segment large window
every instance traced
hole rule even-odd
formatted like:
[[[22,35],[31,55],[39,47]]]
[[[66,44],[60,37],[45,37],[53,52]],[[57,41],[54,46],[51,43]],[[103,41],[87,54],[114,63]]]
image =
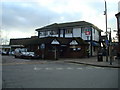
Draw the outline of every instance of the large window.
[[[50,31],[43,31],[39,33],[41,37],[42,36],[47,36],[45,35],[49,36],[58,34],[58,31],[56,30],[52,30]]]
[[[40,36],[45,36],[46,33],[44,32],[40,32]]]
[[[70,34],[74,31],[71,29],[66,29],[65,32],[66,34]]]
[[[52,33],[52,35],[54,35],[58,34],[58,31],[57,30],[53,30]]]

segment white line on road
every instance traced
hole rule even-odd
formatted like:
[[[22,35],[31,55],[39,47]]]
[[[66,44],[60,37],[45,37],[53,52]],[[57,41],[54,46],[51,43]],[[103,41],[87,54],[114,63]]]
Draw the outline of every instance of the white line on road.
[[[41,69],[46,70],[65,70],[63,69],[71,70],[78,69],[76,70],[81,70],[84,69],[79,67],[77,68],[68,67],[66,68],[60,68],[62,67],[56,68],[47,67],[45,68],[39,68],[35,66],[34,67],[33,69],[36,70],[43,70]],[[98,69],[105,69],[101,67],[86,67],[86,69],[95,69],[93,68]]]
[[[43,68],[34,68],[34,70],[41,70]]]
[[[45,70],[53,70],[53,68],[45,68]]]
[[[99,67],[95,67],[94,68],[99,69],[103,69],[105,68]]]
[[[42,68],[35,67],[37,66],[35,64],[33,69],[36,70],[41,70]]]
[[[80,70],[84,68],[75,68]]]
[[[74,69],[70,67],[66,68],[69,70],[73,70]]]
[[[56,68],[56,70],[63,70],[63,68]]]

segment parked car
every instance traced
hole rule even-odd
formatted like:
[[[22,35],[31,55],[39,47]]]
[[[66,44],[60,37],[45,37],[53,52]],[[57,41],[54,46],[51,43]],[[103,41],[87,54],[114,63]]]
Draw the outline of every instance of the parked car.
[[[22,48],[21,50],[21,48],[17,48],[17,50],[16,48],[14,54],[15,58],[29,58],[30,59],[35,58],[39,58],[39,56],[37,54],[36,56],[34,52],[28,52],[26,48]]]
[[[14,55],[14,51],[10,51],[9,54],[10,55]]]
[[[9,55],[9,52],[5,51],[2,51],[2,55]]]

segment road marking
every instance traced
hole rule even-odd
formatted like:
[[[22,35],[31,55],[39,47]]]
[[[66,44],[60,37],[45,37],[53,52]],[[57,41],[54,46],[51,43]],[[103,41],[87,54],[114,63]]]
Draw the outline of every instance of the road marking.
[[[70,67],[69,67],[65,69],[72,70],[74,69]]]
[[[45,68],[45,70],[53,70],[53,68]]]
[[[63,68],[56,68],[56,70],[63,70]]]
[[[61,70],[65,69],[70,70],[74,70],[74,68],[69,67],[65,68],[53,68],[49,67],[45,68],[37,68],[35,65],[33,69],[36,70],[40,70],[44,69],[45,70],[53,70],[53,69],[57,70]],[[95,69],[93,68],[100,69],[105,69],[101,67],[86,67],[86,69]],[[84,69],[82,68],[75,68],[75,69],[80,70]]]
[[[94,68],[99,69],[103,69],[105,68],[99,67],[95,67]]]
[[[37,70],[36,66],[35,68],[34,66],[34,70]]]
[[[84,68],[75,68],[80,70]]]
[[[37,68],[35,64],[34,66],[34,70],[41,70],[43,68]]]

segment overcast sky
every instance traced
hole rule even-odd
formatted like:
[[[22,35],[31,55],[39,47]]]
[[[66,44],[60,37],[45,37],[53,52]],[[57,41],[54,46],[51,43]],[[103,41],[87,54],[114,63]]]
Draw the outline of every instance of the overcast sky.
[[[99,28],[105,31],[105,25],[104,6],[104,0],[2,0],[2,2],[0,6],[2,6],[1,8],[2,12],[0,12],[0,17],[2,17],[2,25],[1,29],[2,33],[2,37],[13,38],[24,38],[29,37],[35,35],[37,35],[37,33],[34,29],[39,28],[46,25],[54,23],[62,23],[76,21],[86,21],[92,23],[98,27]],[[110,27],[113,29],[117,29],[116,19],[115,14],[119,13],[118,12],[118,4],[119,0],[105,0],[107,1],[108,17],[108,27]],[[113,37],[115,34],[114,32]]]

